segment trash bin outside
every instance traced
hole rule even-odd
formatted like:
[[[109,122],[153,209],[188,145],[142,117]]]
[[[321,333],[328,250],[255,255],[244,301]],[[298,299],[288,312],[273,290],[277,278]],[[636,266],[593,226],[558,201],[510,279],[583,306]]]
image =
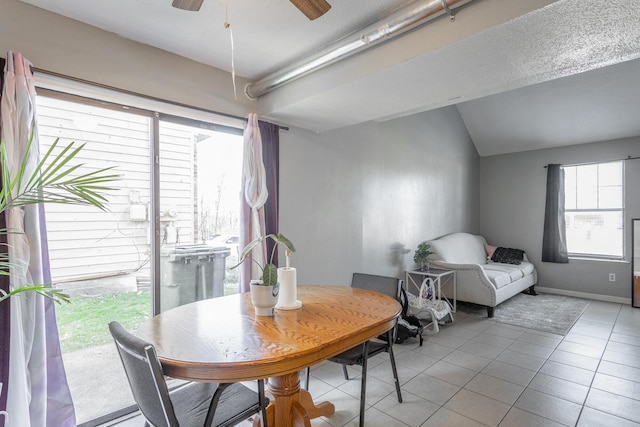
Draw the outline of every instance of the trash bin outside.
[[[215,247],[199,244],[193,244],[165,248],[161,249],[161,312],[177,306],[208,298],[224,295],[224,285],[226,257],[231,253],[227,247]]]
[[[196,295],[196,300],[222,296],[224,295],[224,284],[226,268],[226,259],[230,254],[230,249],[225,247],[213,247],[206,245],[196,245],[200,248],[207,248],[205,249],[199,249],[198,256],[200,263],[200,274],[201,280],[197,282]]]

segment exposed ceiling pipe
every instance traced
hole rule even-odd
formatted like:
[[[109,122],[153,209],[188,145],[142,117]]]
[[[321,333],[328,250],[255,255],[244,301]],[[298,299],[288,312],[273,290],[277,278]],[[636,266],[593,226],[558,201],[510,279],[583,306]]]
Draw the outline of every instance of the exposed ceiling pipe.
[[[354,33],[330,45],[311,56],[295,63],[279,71],[273,73],[245,86],[245,94],[248,98],[253,100],[303,76],[372,47],[380,42],[389,40],[434,18],[444,12],[448,13],[453,21],[454,16],[450,7],[454,4],[458,7],[473,0],[430,0],[414,2],[398,10],[389,16]]]

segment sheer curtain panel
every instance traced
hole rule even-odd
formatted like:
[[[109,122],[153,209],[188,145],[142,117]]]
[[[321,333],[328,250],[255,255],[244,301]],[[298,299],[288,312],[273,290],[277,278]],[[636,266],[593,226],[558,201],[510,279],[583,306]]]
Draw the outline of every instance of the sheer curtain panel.
[[[3,352],[9,354],[8,376],[0,379],[2,395],[6,394],[6,404],[4,420],[4,426],[39,427],[70,427],[76,425],[75,414],[63,366],[53,301],[35,292],[23,292],[0,303],[2,311],[10,304],[9,341],[8,352],[3,346]],[[1,131],[3,147],[6,153],[6,161],[3,165],[13,177],[21,167],[25,167],[25,177],[33,175],[39,160],[38,136],[35,109],[35,87],[30,63],[18,53],[8,52],[6,60],[1,104]],[[7,228],[12,232],[7,234],[11,288],[51,283],[43,205],[25,205],[4,211]],[[1,327],[6,334],[7,325],[3,323]]]

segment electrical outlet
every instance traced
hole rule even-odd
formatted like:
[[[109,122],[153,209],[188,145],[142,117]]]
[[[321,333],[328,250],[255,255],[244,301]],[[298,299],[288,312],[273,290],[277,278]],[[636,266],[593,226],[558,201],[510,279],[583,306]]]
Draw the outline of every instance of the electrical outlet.
[[[615,273],[610,273],[609,276],[609,281],[611,282],[615,282],[616,278],[615,280]]]

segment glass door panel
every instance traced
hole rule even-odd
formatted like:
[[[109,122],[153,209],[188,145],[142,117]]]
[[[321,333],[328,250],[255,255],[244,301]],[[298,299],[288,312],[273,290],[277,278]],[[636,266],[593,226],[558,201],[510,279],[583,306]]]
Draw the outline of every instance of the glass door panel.
[[[59,146],[65,146],[71,141],[86,145],[78,158],[89,170],[114,166],[121,179],[113,185],[118,189],[108,194],[107,213],[96,208],[67,205],[45,205],[50,262],[53,286],[71,294],[71,303],[55,306],[64,363],[78,422],[82,424],[134,404],[123,369],[107,327],[111,320],[120,321],[126,329],[132,330],[151,315],[150,280],[150,223],[148,214],[150,203],[150,143],[151,117],[99,107],[82,103],[39,96],[37,105],[41,153],[45,153],[56,139],[60,138]]]
[[[200,123],[178,122],[161,119],[159,129],[159,175],[160,201],[159,206],[160,228],[160,307],[161,311],[198,300],[226,295],[238,292],[238,271],[228,269],[238,262],[239,218],[243,139],[238,129],[233,133],[219,131]]]

